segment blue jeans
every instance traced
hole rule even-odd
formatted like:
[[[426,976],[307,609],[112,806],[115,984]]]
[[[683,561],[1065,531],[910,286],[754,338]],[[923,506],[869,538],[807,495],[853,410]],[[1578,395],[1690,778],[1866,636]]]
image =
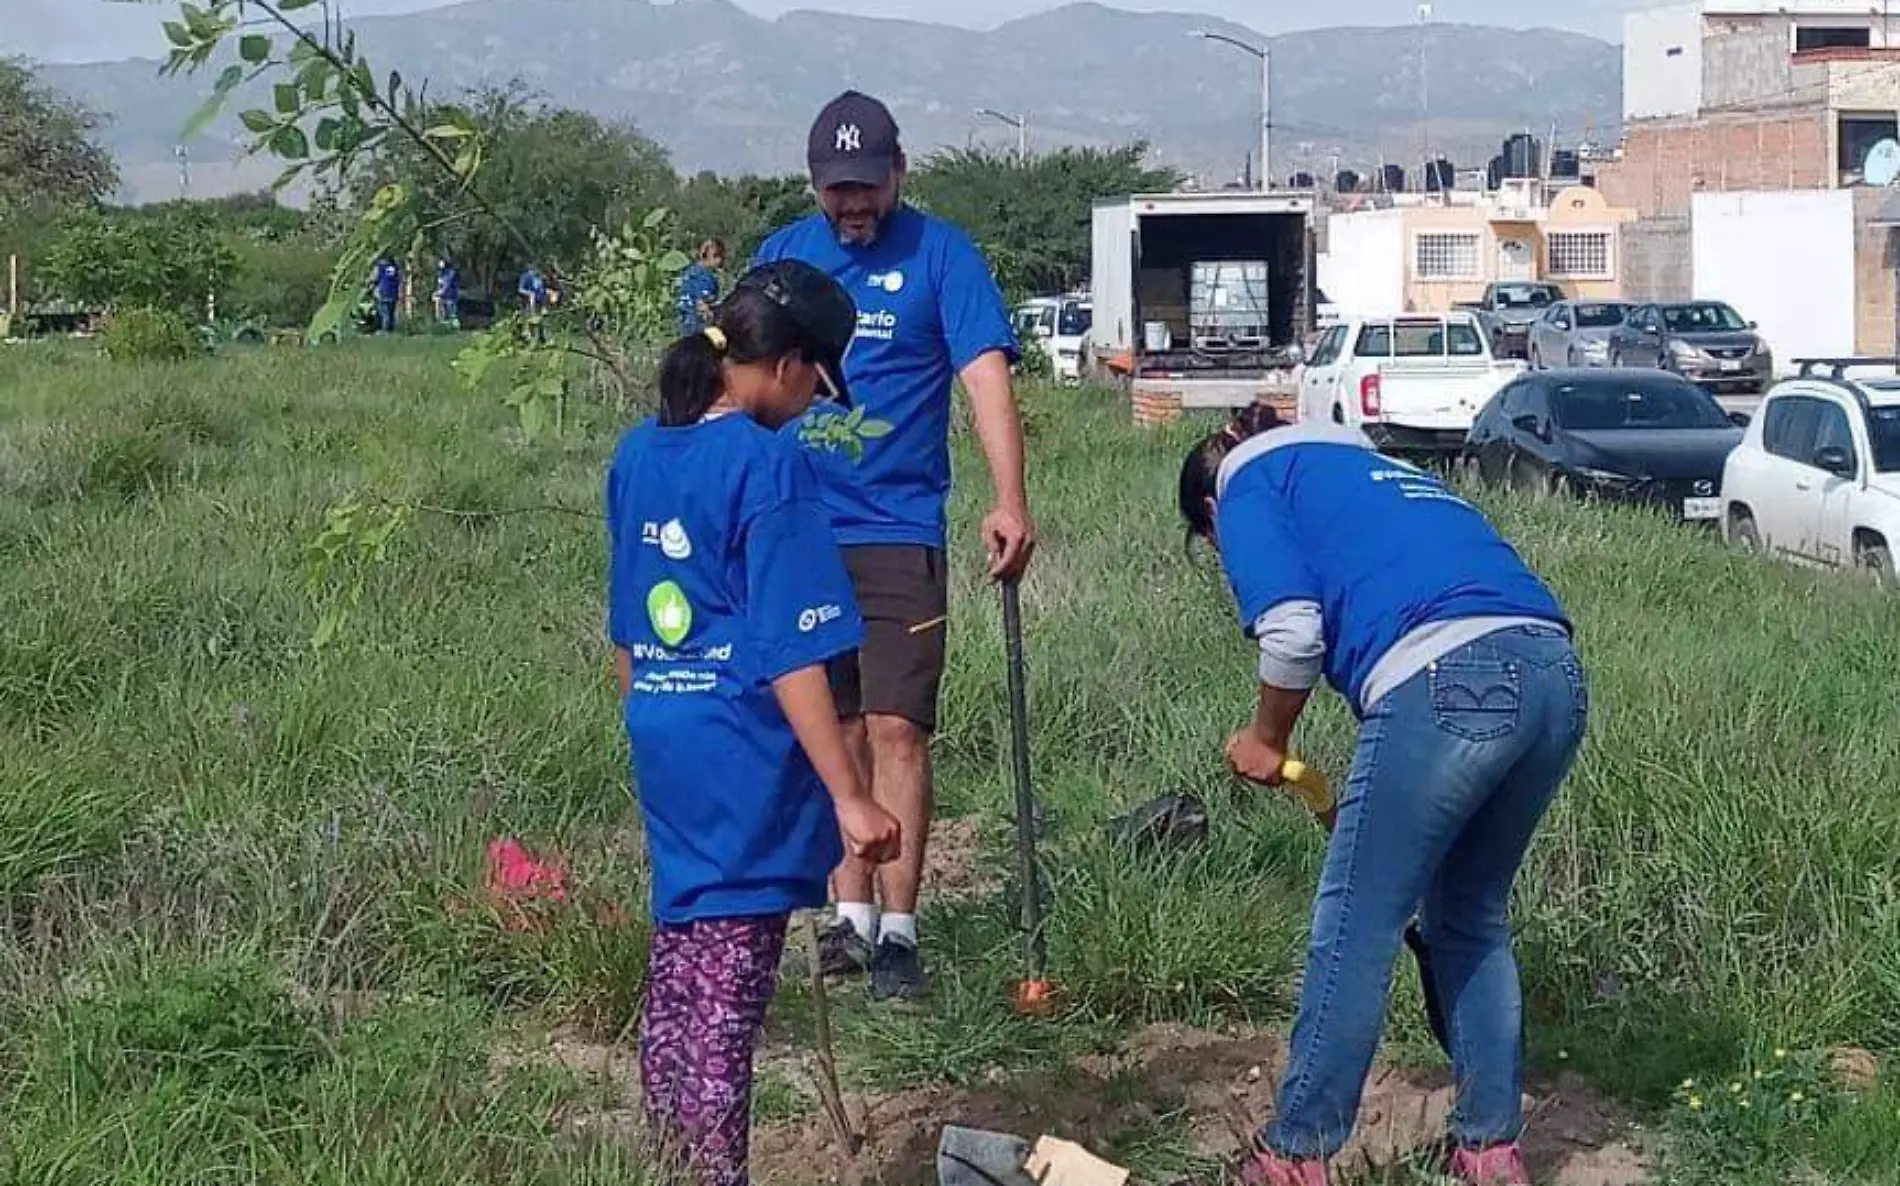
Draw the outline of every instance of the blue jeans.
[[[1477,640],[1444,656],[1373,705],[1363,725],[1317,892],[1299,1009],[1275,1120],[1258,1136],[1269,1149],[1294,1158],[1331,1158],[1350,1136],[1382,1030],[1394,965],[1404,929],[1417,913],[1445,1010],[1457,1086],[1451,1136],[1469,1148],[1516,1140],[1522,1131],[1522,999],[1508,921],[1510,890],[1534,833],[1570,767],[1587,726],[1588,695],[1584,672],[1568,640],[1556,628],[1513,627]]]
[[[378,299],[379,326],[381,331],[386,333],[394,331],[396,323],[396,309],[397,301],[393,298]]]

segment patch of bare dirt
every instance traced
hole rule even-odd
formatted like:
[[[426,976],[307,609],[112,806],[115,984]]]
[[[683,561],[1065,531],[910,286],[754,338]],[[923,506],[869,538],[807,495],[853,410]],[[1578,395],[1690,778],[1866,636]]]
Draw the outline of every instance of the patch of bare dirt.
[[[961,818],[934,821],[930,829],[922,885],[922,899],[933,904],[958,901],[987,899],[1002,891],[1008,871],[993,859],[986,857],[979,827],[974,819]]]
[[[846,1105],[866,1141],[857,1157],[846,1160],[822,1108],[793,1121],[760,1125],[752,1135],[752,1177],[763,1186],[935,1186],[935,1151],[945,1124],[1006,1131],[1032,1140],[1045,1132],[1102,1152],[1120,1134],[1178,1122],[1192,1151],[1213,1159],[1231,1159],[1250,1130],[1270,1118],[1286,1046],[1274,1035],[1232,1035],[1165,1024],[1142,1030],[1112,1053],[1087,1058],[1070,1067],[1012,1078],[997,1074],[980,1086],[923,1088],[871,1096],[848,1092]],[[1561,1186],[1643,1186],[1652,1171],[1624,1116],[1571,1075],[1531,1085],[1525,1150],[1539,1181]],[[1367,1085],[1356,1135],[1335,1164],[1337,1180],[1374,1179],[1425,1154],[1442,1135],[1453,1097],[1448,1075],[1380,1068]],[[557,1034],[543,1051],[509,1056],[512,1062],[533,1056],[559,1065],[598,1089],[598,1110],[569,1115],[576,1130],[608,1130],[637,1139],[640,1113],[636,1051]],[[758,1078],[774,1075],[809,1089],[816,1061],[799,1051],[776,1046],[760,1051]]]

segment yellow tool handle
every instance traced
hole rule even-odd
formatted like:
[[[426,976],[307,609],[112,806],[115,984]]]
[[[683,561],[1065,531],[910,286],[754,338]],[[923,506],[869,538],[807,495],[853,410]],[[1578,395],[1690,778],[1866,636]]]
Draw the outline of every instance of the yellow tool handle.
[[[1289,758],[1284,760],[1281,769],[1281,778],[1296,791],[1309,810],[1315,815],[1322,815],[1334,806],[1334,799],[1329,785],[1323,774],[1297,759]]]

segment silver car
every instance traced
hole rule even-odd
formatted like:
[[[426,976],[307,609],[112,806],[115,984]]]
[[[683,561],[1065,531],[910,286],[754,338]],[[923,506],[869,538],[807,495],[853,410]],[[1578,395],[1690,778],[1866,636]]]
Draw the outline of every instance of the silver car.
[[[1566,300],[1553,305],[1530,327],[1527,354],[1531,368],[1538,370],[1569,367],[1601,367],[1609,365],[1611,353],[1611,335],[1624,324],[1633,306],[1621,301]]]

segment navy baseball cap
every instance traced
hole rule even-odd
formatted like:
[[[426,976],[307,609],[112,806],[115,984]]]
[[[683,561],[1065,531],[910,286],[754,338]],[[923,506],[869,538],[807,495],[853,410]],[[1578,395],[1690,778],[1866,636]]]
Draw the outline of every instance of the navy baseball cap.
[[[856,330],[857,308],[843,286],[823,271],[801,260],[786,259],[764,264],[749,271],[735,284],[733,292],[757,291],[785,311],[798,326],[808,358],[823,367],[837,401],[849,407],[851,403],[844,377],[844,359]]]
[[[886,184],[895,170],[900,153],[898,127],[889,109],[877,99],[856,91],[847,91],[828,103],[819,113],[809,132],[808,161],[813,187],[821,191],[836,185],[853,184],[877,187]]]

